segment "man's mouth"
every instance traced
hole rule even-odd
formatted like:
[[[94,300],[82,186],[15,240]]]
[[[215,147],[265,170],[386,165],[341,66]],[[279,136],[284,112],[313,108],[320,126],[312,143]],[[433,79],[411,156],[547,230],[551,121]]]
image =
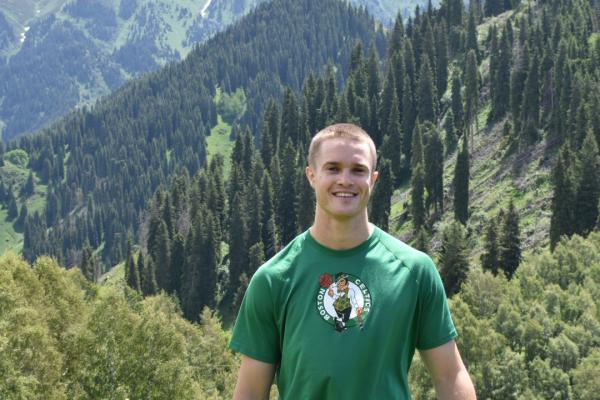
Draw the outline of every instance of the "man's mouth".
[[[341,197],[346,198],[354,197],[358,194],[350,192],[349,192],[334,192],[333,195],[337,197]]]

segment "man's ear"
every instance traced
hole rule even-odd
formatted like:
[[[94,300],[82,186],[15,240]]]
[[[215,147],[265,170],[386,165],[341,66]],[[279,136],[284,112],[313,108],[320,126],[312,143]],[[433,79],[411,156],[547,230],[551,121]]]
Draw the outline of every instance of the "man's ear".
[[[373,171],[373,173],[371,175],[371,186],[373,186],[377,180],[379,176],[379,171]]]
[[[310,185],[314,188],[315,172],[310,165],[305,168],[305,173]]]

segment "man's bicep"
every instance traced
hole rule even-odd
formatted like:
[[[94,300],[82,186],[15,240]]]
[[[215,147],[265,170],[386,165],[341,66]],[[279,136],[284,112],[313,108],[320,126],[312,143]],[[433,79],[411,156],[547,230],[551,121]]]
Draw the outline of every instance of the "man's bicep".
[[[420,350],[420,355],[424,362],[432,377],[439,399],[455,399],[468,400],[476,398],[473,384],[465,367],[455,342],[456,341],[452,340],[442,345],[428,350]]]
[[[434,379],[438,376],[442,376],[447,373],[458,370],[465,367],[463,363],[454,340],[450,340],[450,341],[440,346],[430,349],[424,350],[420,350],[420,355],[431,374]]]
[[[270,388],[272,384],[276,368],[275,365],[256,360],[242,354],[242,360],[238,375],[234,396],[234,400],[264,400],[269,398]]]

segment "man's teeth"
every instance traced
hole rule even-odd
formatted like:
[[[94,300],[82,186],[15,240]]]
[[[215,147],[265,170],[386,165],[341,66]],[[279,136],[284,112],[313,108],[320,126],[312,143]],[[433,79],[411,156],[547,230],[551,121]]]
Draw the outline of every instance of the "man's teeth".
[[[333,194],[337,197],[353,197],[356,195],[353,193],[338,192],[338,193]]]

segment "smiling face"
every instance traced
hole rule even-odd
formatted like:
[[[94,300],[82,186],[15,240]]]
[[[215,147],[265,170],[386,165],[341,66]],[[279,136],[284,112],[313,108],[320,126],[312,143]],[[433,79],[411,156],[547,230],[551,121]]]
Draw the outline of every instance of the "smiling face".
[[[367,206],[373,186],[377,178],[378,173],[372,169],[375,162],[368,142],[344,137],[335,137],[326,139],[322,142],[313,162],[305,170],[310,183],[315,191],[317,206],[317,213],[324,217],[342,221],[358,218],[367,218]]]

